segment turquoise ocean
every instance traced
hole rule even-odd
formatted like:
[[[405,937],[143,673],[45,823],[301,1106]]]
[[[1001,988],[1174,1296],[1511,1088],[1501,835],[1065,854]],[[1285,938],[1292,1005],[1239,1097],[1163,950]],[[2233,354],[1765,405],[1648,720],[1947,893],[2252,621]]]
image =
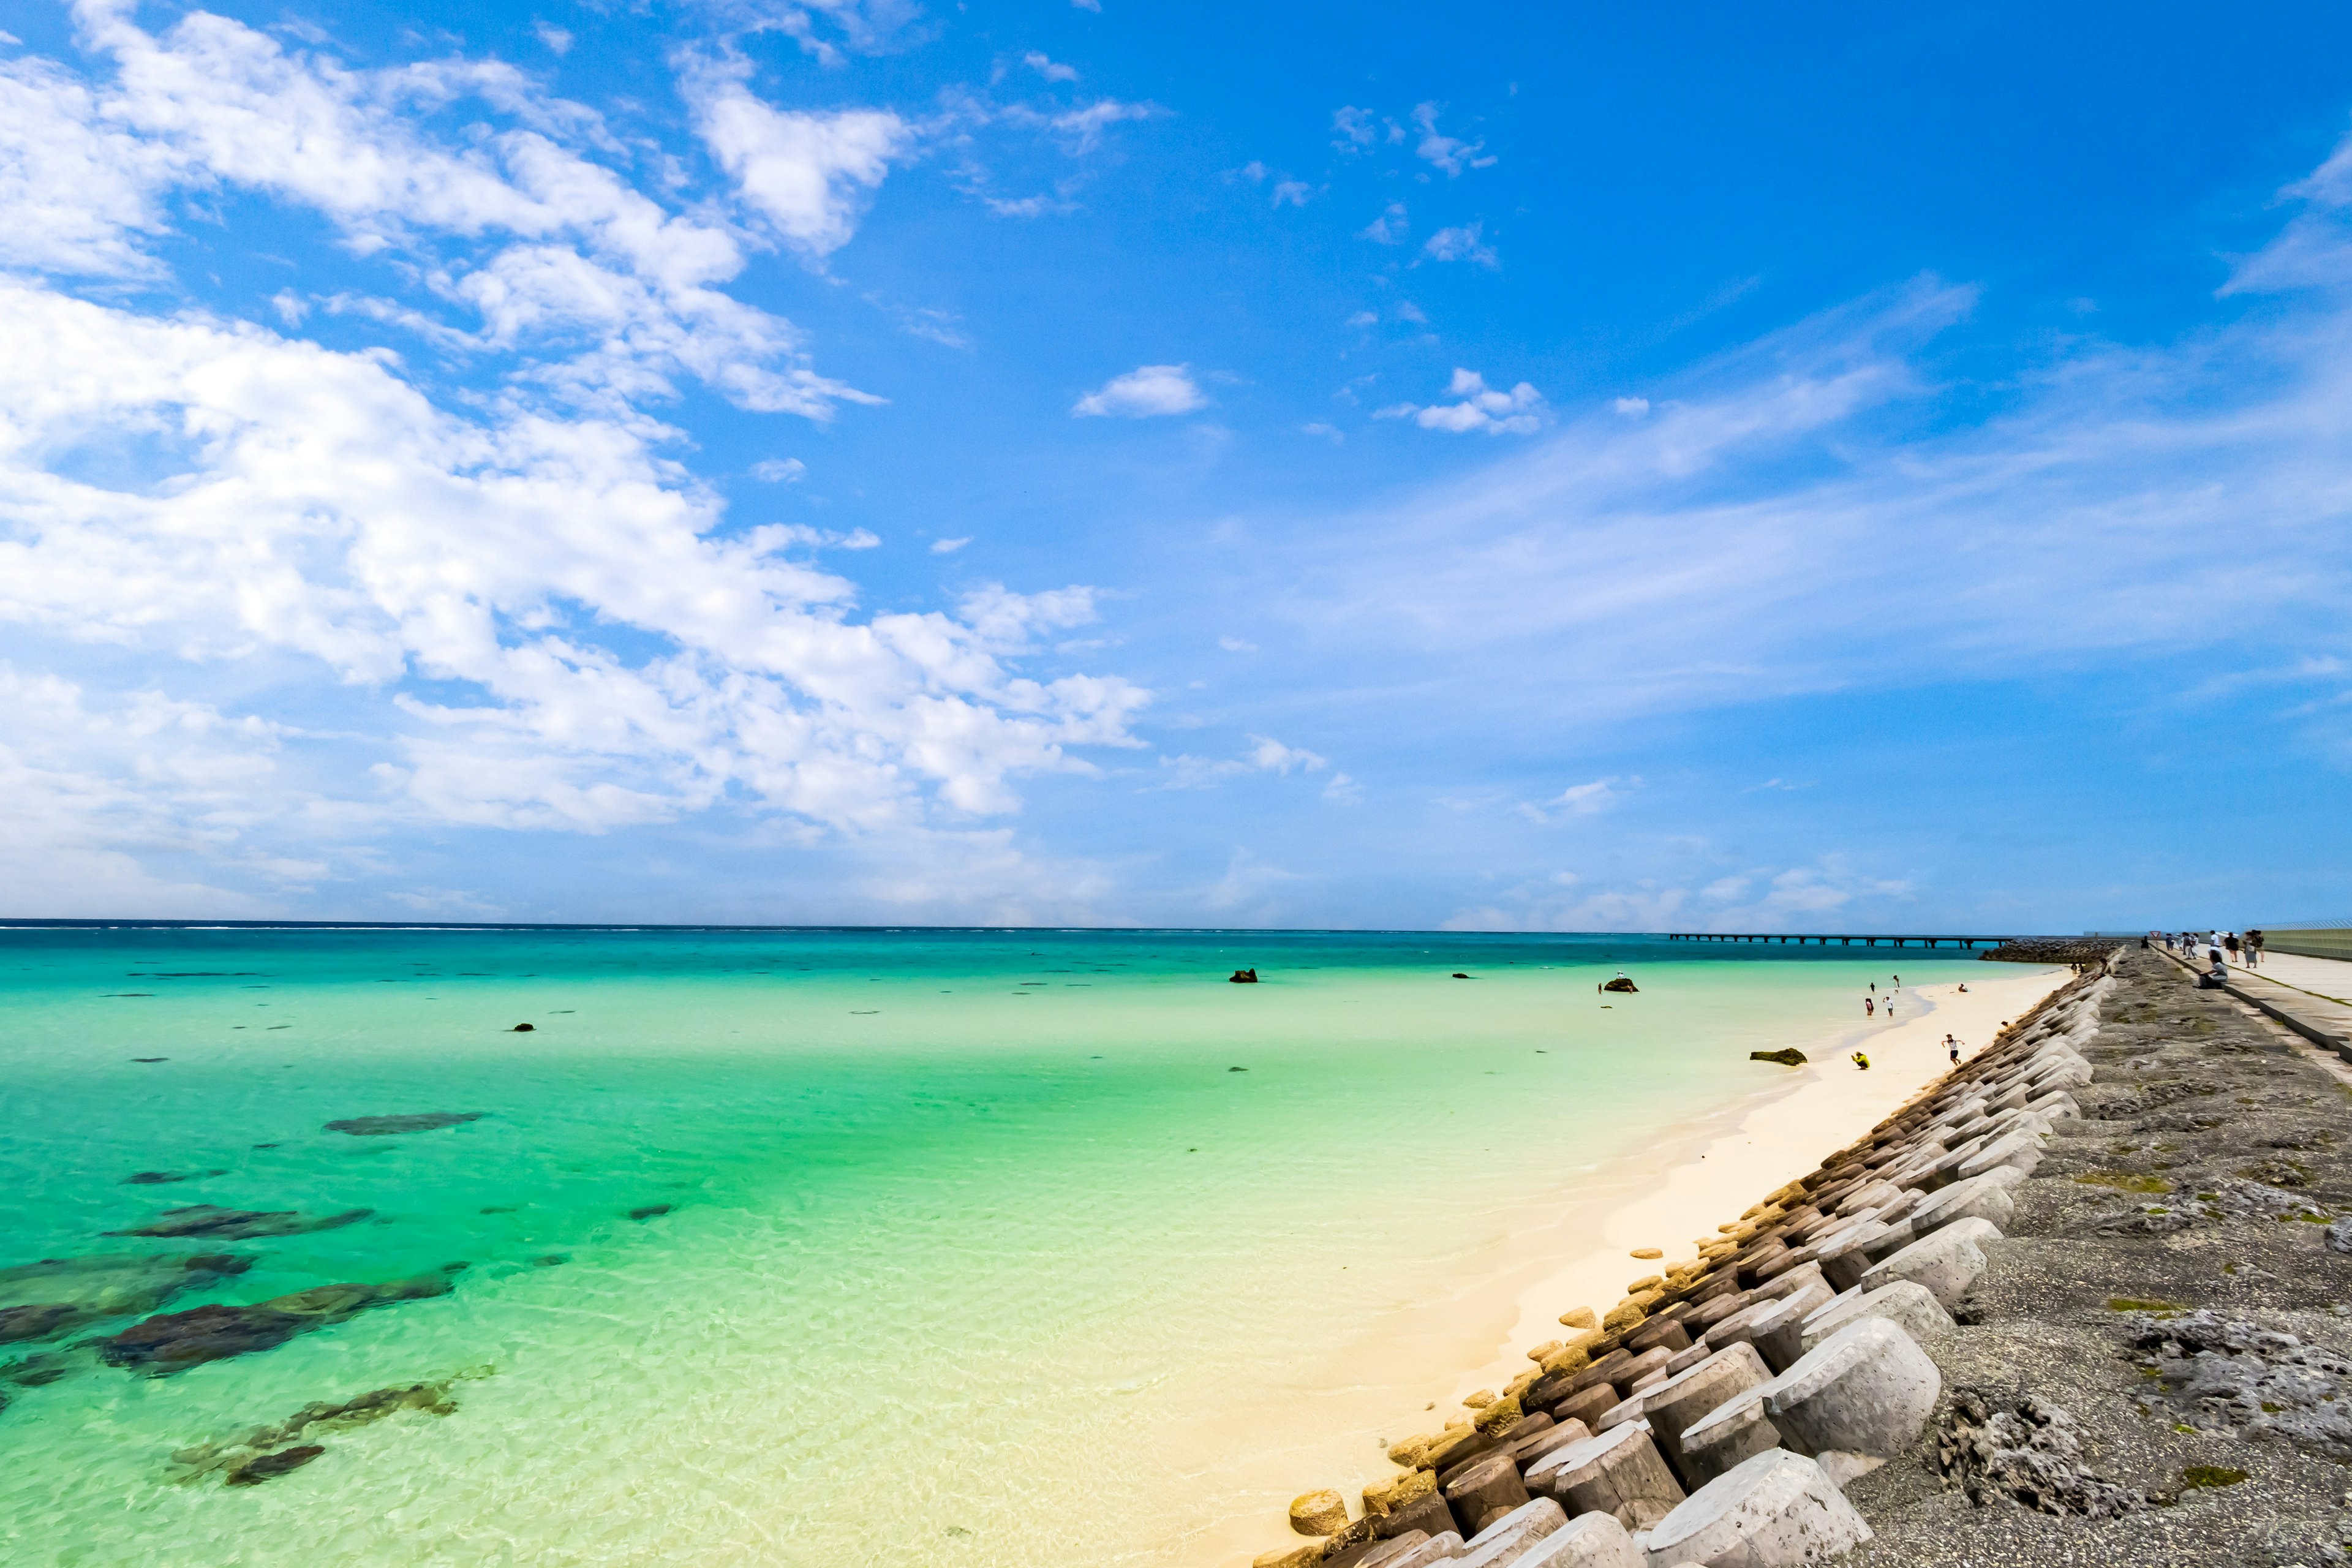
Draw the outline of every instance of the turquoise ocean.
[[[1703,947],[1644,938],[1213,931],[12,927],[0,939],[0,1559],[13,1564],[1170,1564],[1212,1561],[1211,1528],[1322,1479],[1269,1491],[1288,1454],[1341,1422],[1371,1461],[1386,1431],[1362,1425],[1385,1394],[1369,1367],[1496,1341],[1510,1319],[1476,1287],[1514,1226],[1602,1200],[1629,1161],[1786,1081],[1747,1054],[1858,1028],[1864,985],[1969,979],[1982,966],[1948,953]],[[215,1359],[140,1360],[156,1314],[269,1303],[282,1336]],[[1596,994],[1622,968],[1640,994]]]

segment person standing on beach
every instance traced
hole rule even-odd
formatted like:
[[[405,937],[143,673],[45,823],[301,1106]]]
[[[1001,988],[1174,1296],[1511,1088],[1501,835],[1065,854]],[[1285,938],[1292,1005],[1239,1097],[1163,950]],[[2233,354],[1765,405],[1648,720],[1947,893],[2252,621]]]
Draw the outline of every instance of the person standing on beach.
[[[1875,1004],[1874,997],[1865,997],[1865,1017],[1875,1016]]]

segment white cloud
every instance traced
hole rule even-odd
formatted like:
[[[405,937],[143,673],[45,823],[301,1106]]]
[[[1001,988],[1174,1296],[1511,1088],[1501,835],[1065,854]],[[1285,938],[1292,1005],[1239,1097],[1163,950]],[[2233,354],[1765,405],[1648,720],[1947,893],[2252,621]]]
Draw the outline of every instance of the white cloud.
[[[1213,760],[1187,755],[1163,756],[1159,760],[1166,771],[1162,789],[1197,789],[1213,787],[1234,778],[1255,773],[1269,773],[1286,777],[1294,773],[1318,773],[1329,765],[1327,759],[1308,750],[1292,747],[1267,736],[1251,735],[1251,748],[1237,758]]]
[[[1378,324],[1379,318],[1376,312],[1368,310],[1356,311],[1347,319],[1345,324],[1349,327],[1361,328],[1369,327]]]
[[[949,554],[961,550],[972,542],[971,536],[954,538],[944,538],[934,541],[929,548],[931,554]]]
[[[1491,268],[1499,268],[1499,258],[1495,250],[1481,241],[1482,225],[1473,224],[1468,226],[1444,228],[1432,235],[1423,247],[1423,253],[1433,259],[1441,261],[1466,260]]]
[[[1483,141],[1469,142],[1439,133],[1437,123],[1443,106],[1433,101],[1419,104],[1413,111],[1412,119],[1423,133],[1414,154],[1452,177],[1458,176],[1466,168],[1486,168],[1497,162],[1494,156],[1478,156],[1485,145]]]
[[[1333,112],[1332,129],[1338,135],[1332,145],[1342,152],[1358,152],[1371,145],[1375,140],[1374,117],[1370,110],[1350,106],[1344,106]]]
[[[24,284],[0,284],[13,348],[0,370],[0,616],[25,637],[136,650],[194,680],[276,692],[298,706],[328,692],[378,760],[327,793],[352,812],[387,809],[482,826],[600,830],[703,810],[728,797],[843,833],[915,827],[935,816],[1013,810],[1013,778],[1034,771],[1085,769],[1069,747],[1133,744],[1126,725],[1145,694],[1112,677],[1031,678],[1014,668],[1033,632],[1091,620],[1094,596],[1083,587],[1026,596],[992,585],[967,597],[956,613],[854,615],[852,584],[793,556],[811,547],[867,548],[874,537],[769,525],[730,535],[712,493],[681,480],[636,428],[588,417],[555,422],[519,405],[465,419],[436,408],[374,355],[337,353],[244,326],[186,318],[158,321]],[[69,479],[47,468],[47,455],[91,437],[162,440],[169,481]],[[235,672],[258,662],[277,674],[248,685]]]
[[[1123,122],[1146,121],[1164,115],[1167,111],[1150,102],[1126,102],[1106,97],[1088,106],[1048,116],[1018,105],[1005,110],[1006,116],[1016,122],[1038,124],[1062,136],[1073,154],[1084,154],[1097,146],[1106,129]]]
[[[559,57],[567,56],[575,39],[570,30],[543,20],[536,20],[533,25],[533,31],[545,47]]]
[[[1260,184],[1268,176],[1269,171],[1264,163],[1254,160],[1233,172],[1228,177],[1243,179],[1254,184]]]
[[[674,396],[677,374],[693,375],[746,408],[827,418],[837,401],[872,399],[810,370],[792,324],[719,292],[745,261],[729,229],[672,215],[581,150],[614,144],[593,111],[544,95],[528,77],[496,61],[444,60],[367,72],[285,49],[276,39],[215,14],[189,12],[161,38],[138,28],[123,5],[91,0],[79,12],[84,41],[115,78],[95,87],[43,60],[0,66],[0,92],[17,146],[0,162],[0,202],[37,218],[0,234],[9,261],[45,271],[137,277],[158,271],[147,246],[168,227],[170,201],[230,187],[315,210],[357,256],[394,258],[426,294],[426,310],[401,307],[383,314],[445,348],[534,355],[520,374],[572,402],[610,413],[638,400]],[[437,142],[406,109],[420,101],[440,108],[469,100],[515,123]],[[429,313],[448,306],[475,310],[482,325],[469,335]]]
[[[1427,326],[1429,318],[1417,305],[1409,300],[1399,301],[1394,310],[1399,320]]]
[[[894,112],[876,110],[851,110],[822,114],[779,110],[754,97],[736,77],[714,71],[689,72],[686,83],[698,133],[749,203],[763,214],[788,243],[809,258],[822,258],[850,241],[867,195],[883,184],[892,160],[907,151],[914,138],[912,129]]]
[[[1324,798],[1340,804],[1353,805],[1361,803],[1363,795],[1361,784],[1345,772],[1336,772],[1327,783],[1322,794]]]
[[[1402,243],[1409,229],[1405,205],[1401,203],[1392,203],[1370,224],[1360,231],[1360,237],[1381,244]]]
[[[1069,0],[1073,8],[1083,9],[1098,14],[1103,10],[1099,0]]]
[[[1208,401],[1190,374],[1190,364],[1146,365],[1111,379],[1101,387],[1080,397],[1071,410],[1073,416],[1105,416],[1142,417],[1180,415],[1203,408]]]
[[[1570,786],[1559,795],[1540,803],[1524,803],[1517,807],[1520,814],[1538,824],[1547,824],[1565,818],[1602,814],[1622,799],[1627,789],[1638,787],[1641,782],[1638,778],[1627,780],[1612,777]]]
[[[1226,652],[1240,654],[1254,654],[1260,651],[1257,645],[1241,638],[1228,636],[1218,638],[1218,646]]]
[[[764,459],[753,464],[750,471],[754,478],[769,482],[798,483],[806,476],[806,464],[800,458],[779,459]]]
[[[1488,388],[1478,373],[1457,367],[1445,395],[1462,401],[1424,406],[1403,402],[1377,410],[1375,418],[1412,418],[1420,427],[1460,434],[1481,430],[1487,434],[1532,434],[1549,418],[1549,407],[1539,393],[1529,384],[1521,382],[1507,392]]]
[[[1278,207],[1286,203],[1295,207],[1303,207],[1310,198],[1313,190],[1306,183],[1291,180],[1285,180],[1276,184],[1272,190],[1272,205]]]
[[[1300,426],[1300,432],[1329,440],[1334,445],[1345,444],[1345,433],[1336,426],[1321,422],[1310,422]]]
[[[1079,74],[1074,67],[1052,61],[1043,51],[1029,50],[1023,57],[1023,63],[1050,82],[1066,82],[1077,80]]]
[[[1636,396],[1622,396],[1613,400],[1612,406],[1614,413],[1629,417],[1638,417],[1649,412],[1651,405],[1648,399]]]

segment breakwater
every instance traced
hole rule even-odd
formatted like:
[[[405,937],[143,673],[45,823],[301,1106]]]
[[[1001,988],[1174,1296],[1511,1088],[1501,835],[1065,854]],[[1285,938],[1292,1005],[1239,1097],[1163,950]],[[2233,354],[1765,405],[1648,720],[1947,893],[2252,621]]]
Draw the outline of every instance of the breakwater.
[[[1577,1308],[1562,1316],[1563,1338],[1528,1350],[1531,1366],[1501,1389],[1480,1391],[1441,1429],[1398,1442],[1388,1452],[1400,1472],[1362,1490],[1360,1513],[1332,1489],[1301,1494],[1290,1510],[1301,1543],[1259,1556],[1256,1568],[1418,1568],[1454,1557],[1478,1568],[1664,1568],[1677,1563],[1794,1563],[1860,1546],[1873,1533],[1843,1489],[1917,1445],[1944,1390],[1939,1368],[1919,1342],[1937,1339],[1988,1265],[1987,1253],[2058,1125],[2081,1114],[2073,1094],[2095,1077],[2076,1046],[2095,1036],[2111,977],[2083,975],[1858,1141],[1761,1197],[1687,1259],[1637,1279],[1605,1314]]]

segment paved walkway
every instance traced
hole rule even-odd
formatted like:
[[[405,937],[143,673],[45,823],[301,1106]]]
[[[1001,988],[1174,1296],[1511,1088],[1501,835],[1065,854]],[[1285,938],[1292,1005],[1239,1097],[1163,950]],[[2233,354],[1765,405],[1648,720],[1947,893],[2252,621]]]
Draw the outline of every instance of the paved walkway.
[[[2289,954],[2266,954],[2259,967],[2250,971],[2256,975],[2352,1005],[2352,962]]]
[[[2259,971],[2231,966],[2228,992],[2305,1037],[2352,1062],[2352,963],[2284,954],[2267,955]],[[2201,952],[2193,968],[2204,968]]]

